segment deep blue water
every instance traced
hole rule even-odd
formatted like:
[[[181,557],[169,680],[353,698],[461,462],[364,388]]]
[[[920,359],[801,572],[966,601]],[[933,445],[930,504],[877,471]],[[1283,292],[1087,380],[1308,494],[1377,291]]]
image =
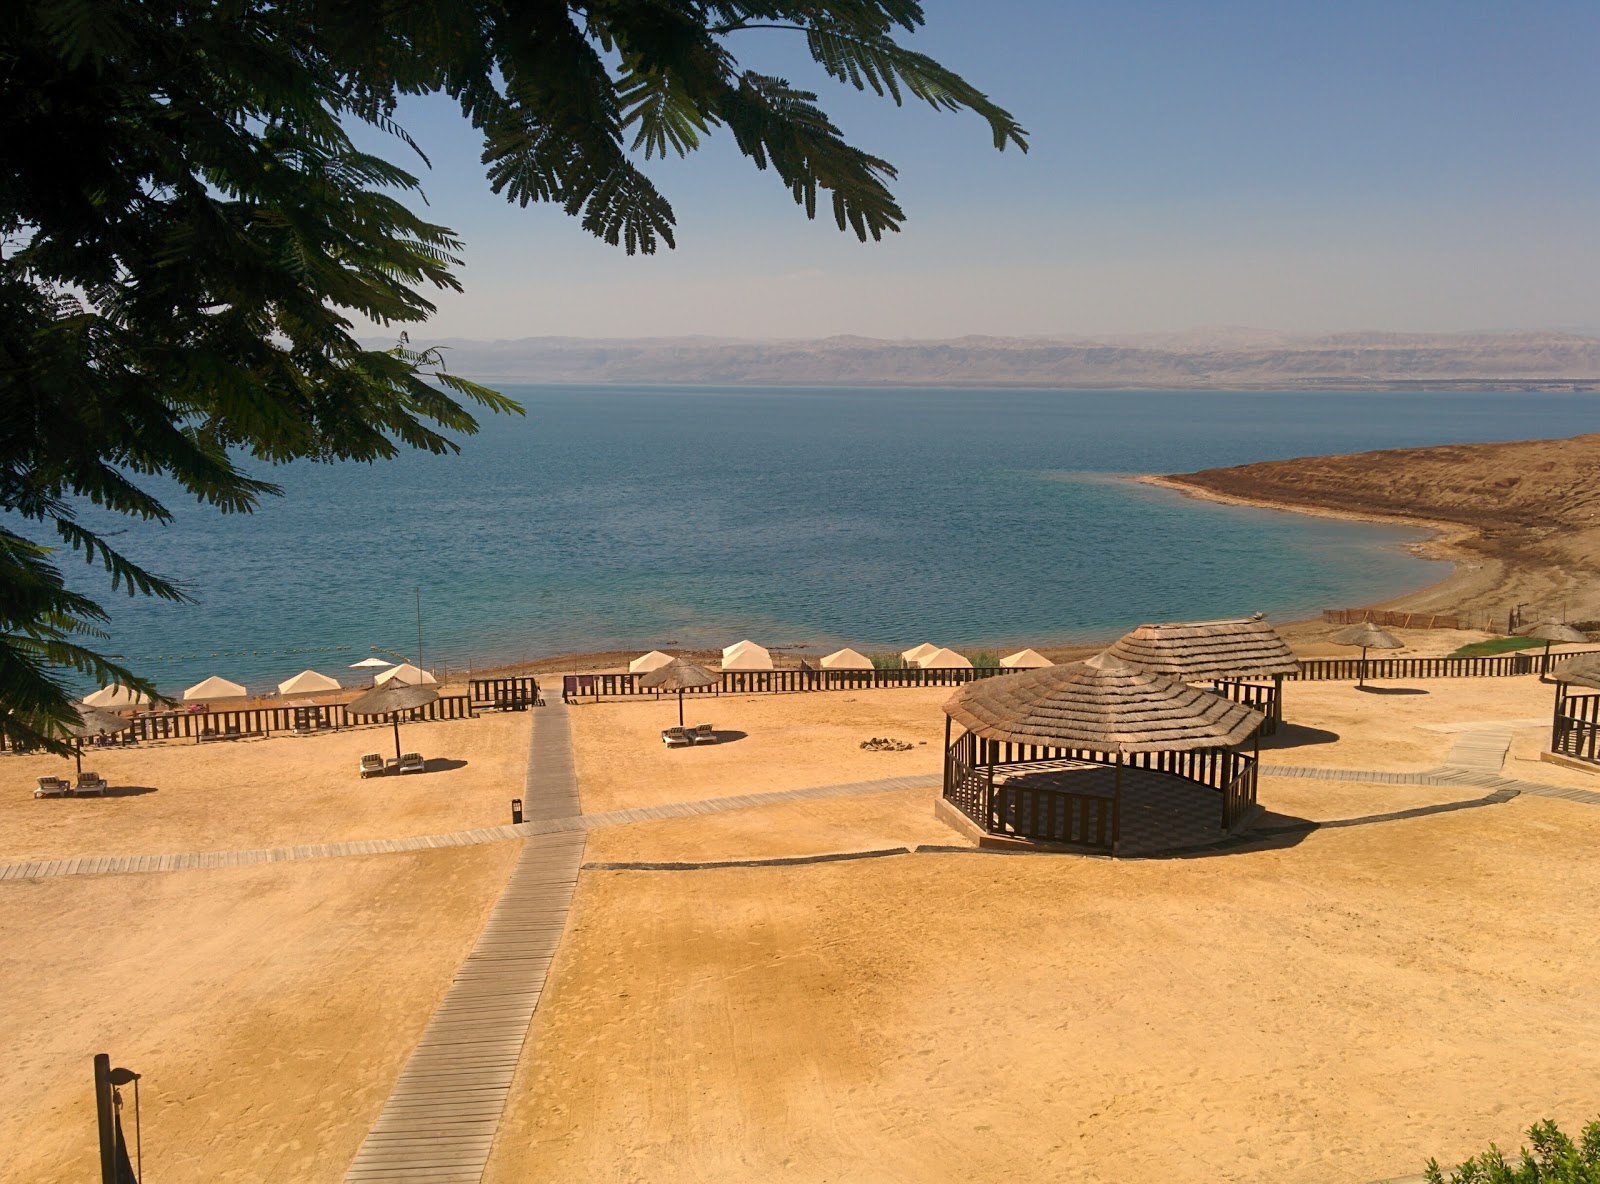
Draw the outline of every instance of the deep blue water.
[[[424,662],[460,668],[577,650],[728,643],[748,635],[766,643],[900,648],[916,642],[991,646],[1105,638],[1143,621],[1205,618],[1263,610],[1279,621],[1396,595],[1446,574],[1400,548],[1416,531],[1207,504],[1114,478],[1119,474],[1183,471],[1269,458],[1451,442],[1557,436],[1600,430],[1600,398],[1585,395],[1487,394],[506,387],[527,406],[527,418],[494,418],[453,457],[408,456],[380,466],[295,464],[269,474],[288,490],[249,518],[173,503],[178,520],[166,529],[134,527],[119,542],[142,562],[189,585],[197,605],[129,601],[76,574],[73,582],[102,592],[115,615],[111,648],[175,689],[216,671],[262,687],[310,665],[335,673],[375,649],[416,657],[415,590],[421,588]]]

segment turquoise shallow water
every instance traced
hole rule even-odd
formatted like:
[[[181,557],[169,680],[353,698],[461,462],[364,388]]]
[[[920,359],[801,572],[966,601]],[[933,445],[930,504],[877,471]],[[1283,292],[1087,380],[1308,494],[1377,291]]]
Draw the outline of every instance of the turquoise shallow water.
[[[271,474],[288,492],[245,519],[184,505],[169,529],[133,528],[120,541],[149,566],[185,581],[198,603],[178,606],[113,598],[112,648],[175,689],[216,671],[262,688],[309,665],[334,672],[376,650],[416,657],[415,590],[421,589],[424,662],[460,668],[577,650],[727,643],[749,635],[767,643],[899,647],[918,642],[998,646],[1104,638],[1143,621],[1203,618],[1261,610],[1280,620],[1389,597],[1444,576],[1445,569],[1402,550],[1415,531],[1203,503],[1120,479],[1119,474],[1180,471],[1270,458],[1449,442],[1558,436],[1600,430],[1600,398],[1579,395],[1503,394],[741,389],[506,387],[528,407],[526,419],[494,419],[453,458],[411,456],[380,466],[294,464]]]

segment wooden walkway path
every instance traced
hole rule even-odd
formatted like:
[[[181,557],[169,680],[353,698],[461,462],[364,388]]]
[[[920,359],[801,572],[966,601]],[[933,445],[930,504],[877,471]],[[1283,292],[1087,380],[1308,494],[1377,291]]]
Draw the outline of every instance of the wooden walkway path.
[[[581,863],[586,834],[574,829],[529,837],[487,924],[420,1039],[345,1178],[348,1184],[476,1182],[482,1177],[531,1022],[566,922]],[[565,705],[556,701],[534,710],[524,805],[526,818],[560,818],[576,813],[578,798]]]

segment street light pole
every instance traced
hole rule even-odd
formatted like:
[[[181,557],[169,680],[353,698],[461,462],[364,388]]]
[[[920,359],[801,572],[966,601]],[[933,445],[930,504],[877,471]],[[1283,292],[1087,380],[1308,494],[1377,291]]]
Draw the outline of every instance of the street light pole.
[[[417,651],[417,665],[419,669],[423,669],[422,646],[422,621],[420,603],[420,587],[415,588],[416,598],[417,637],[418,642]]]

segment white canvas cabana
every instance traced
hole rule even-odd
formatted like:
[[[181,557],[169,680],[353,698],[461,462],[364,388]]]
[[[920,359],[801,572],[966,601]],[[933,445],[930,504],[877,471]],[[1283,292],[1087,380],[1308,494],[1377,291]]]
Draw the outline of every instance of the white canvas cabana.
[[[116,709],[148,705],[151,701],[147,695],[113,683],[85,697],[82,701],[87,706],[105,709]]]
[[[972,669],[972,662],[964,656],[948,648],[941,648],[928,655],[918,663],[923,669],[950,669],[954,668]]]
[[[751,640],[746,639],[723,648],[722,655],[724,661],[730,660],[744,650],[753,648],[767,652]]]
[[[924,642],[912,648],[902,652],[901,657],[909,665],[921,665],[923,659],[938,652],[941,648],[930,643]]]
[[[629,662],[629,672],[635,674],[642,674],[651,672],[670,664],[675,659],[670,655],[658,650],[653,650]]]
[[[337,691],[341,689],[341,685],[336,679],[313,670],[308,669],[278,685],[278,692],[283,695],[293,695]]]
[[[843,648],[820,659],[820,666],[824,669],[857,670],[873,670],[873,663],[866,656],[851,648]]]
[[[375,685],[386,685],[392,682],[398,685],[419,686],[436,684],[437,680],[432,674],[408,662],[384,671],[375,677]]]
[[[725,651],[725,656],[720,669],[727,671],[765,671],[775,669],[769,652],[764,648],[751,642],[746,642],[737,647],[730,647],[732,652]]]
[[[188,688],[183,693],[182,698],[186,701],[201,701],[228,698],[237,698],[246,696],[248,692],[244,686],[225,679],[220,676],[212,676]]]
[[[1048,667],[1054,665],[1051,661],[1045,658],[1034,649],[1029,648],[1001,658],[1000,663],[1002,667],[1013,669],[1028,669]]]

